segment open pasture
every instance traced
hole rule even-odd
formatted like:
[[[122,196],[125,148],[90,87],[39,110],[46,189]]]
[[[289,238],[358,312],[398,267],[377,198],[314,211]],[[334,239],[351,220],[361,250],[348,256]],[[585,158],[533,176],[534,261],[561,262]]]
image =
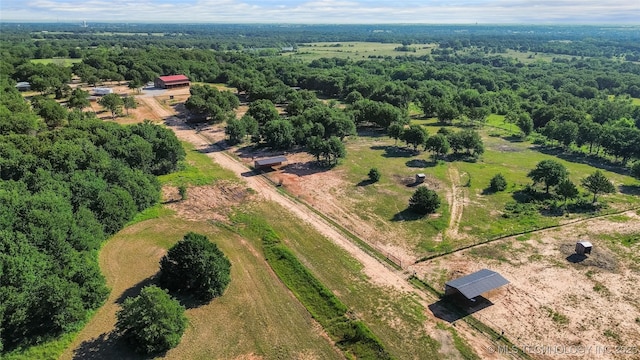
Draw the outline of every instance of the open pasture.
[[[427,151],[414,152],[382,134],[368,133],[349,140],[347,144],[347,158],[335,168],[330,170],[318,168],[310,156],[296,155],[281,170],[268,174],[275,182],[281,182],[285,188],[366,241],[408,263],[422,257],[444,252],[496,238],[558,225],[600,214],[620,211],[640,205],[640,199],[633,190],[637,188],[637,180],[605,165],[561,152],[557,149],[544,149],[525,141],[520,141],[509,136],[509,124],[504,124],[497,116],[492,125],[481,130],[486,150],[478,161],[434,161]],[[522,190],[533,181],[526,176],[539,162],[546,159],[556,160],[568,168],[570,180],[579,186],[581,180],[599,168],[616,185],[617,193],[600,197],[607,206],[599,213],[586,211],[558,213],[536,210],[520,212]],[[417,173],[426,173],[425,185],[438,193],[442,204],[437,213],[423,218],[417,217],[406,210],[409,198],[415,190],[415,177]],[[492,193],[487,190],[491,178],[499,172],[505,176],[508,186],[504,192]],[[413,120],[417,124],[421,124],[433,135],[441,126],[434,120]],[[382,174],[381,181],[373,184],[367,182],[367,172],[375,166]],[[581,187],[582,197],[589,203],[590,195]],[[560,207],[564,202],[559,198],[555,204]]]
[[[347,58],[355,60],[367,59],[371,57],[385,57],[390,56],[392,57],[405,55],[412,56],[421,56],[430,54],[432,49],[437,45],[433,44],[413,44],[408,47],[415,48],[416,52],[410,51],[398,51],[394,49],[402,46],[401,44],[362,42],[320,42],[314,43],[303,44],[299,46],[297,52],[284,53],[284,56],[288,56],[309,61],[321,58],[339,58],[343,59]]]

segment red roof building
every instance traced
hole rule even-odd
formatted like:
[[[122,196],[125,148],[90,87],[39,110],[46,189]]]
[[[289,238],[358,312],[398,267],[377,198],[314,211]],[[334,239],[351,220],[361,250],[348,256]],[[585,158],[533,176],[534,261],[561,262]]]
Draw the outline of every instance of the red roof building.
[[[163,76],[159,77],[154,80],[154,86],[157,88],[163,88],[167,89],[171,88],[187,86],[190,86],[190,82],[189,78],[184,75],[172,75],[168,76]]]

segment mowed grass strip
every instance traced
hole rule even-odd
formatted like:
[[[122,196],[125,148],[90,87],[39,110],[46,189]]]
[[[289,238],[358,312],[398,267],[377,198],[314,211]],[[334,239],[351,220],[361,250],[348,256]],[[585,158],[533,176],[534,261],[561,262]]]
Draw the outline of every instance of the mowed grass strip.
[[[236,222],[244,222],[249,225],[252,232],[259,234],[262,238],[263,249],[267,262],[282,281],[300,301],[314,318],[321,324],[336,343],[348,356],[360,359],[393,359],[380,341],[368,328],[363,322],[351,319],[346,316],[348,308],[307,269],[297,258],[281,241],[279,237],[271,227],[257,218],[239,212],[234,218]]]
[[[417,299],[416,295],[399,292],[394,289],[378,285],[364,273],[362,264],[341,248],[327,239],[310,226],[297,218],[275,203],[269,202],[254,203],[249,207],[244,207],[233,216],[234,228],[250,241],[262,241],[267,236],[274,236],[277,241],[281,241],[293,253],[300,263],[344,304],[349,310],[349,314],[355,314],[358,319],[362,320],[383,344],[392,357],[400,359],[440,359],[443,355],[439,353],[440,344],[425,332],[425,323],[428,319],[425,308]],[[269,225],[271,232],[265,232],[264,223]]]

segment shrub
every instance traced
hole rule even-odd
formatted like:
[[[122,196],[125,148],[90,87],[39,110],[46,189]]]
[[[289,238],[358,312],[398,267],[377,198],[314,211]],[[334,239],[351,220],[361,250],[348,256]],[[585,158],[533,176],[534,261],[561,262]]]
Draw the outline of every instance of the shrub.
[[[181,198],[181,200],[186,200],[187,198],[187,189],[186,185],[180,185],[178,188],[179,194]]]
[[[507,184],[506,180],[503,175],[499,173],[494,176],[490,181],[490,189],[495,192],[502,191],[506,190]]]
[[[208,301],[222,294],[230,281],[230,263],[226,256],[221,252],[215,244],[210,242],[206,236],[191,232],[169,250],[168,254],[161,259],[160,266],[160,284],[171,291],[190,293],[200,300]]]
[[[184,314],[185,310],[178,301],[170,297],[167,292],[155,286],[146,286],[137,297],[126,299],[121,309],[117,314],[116,330],[135,347],[136,351],[149,354],[163,352],[173,348],[178,345],[186,328],[187,320]]]
[[[375,183],[379,181],[381,177],[381,174],[377,168],[371,168],[368,174],[370,181]]]

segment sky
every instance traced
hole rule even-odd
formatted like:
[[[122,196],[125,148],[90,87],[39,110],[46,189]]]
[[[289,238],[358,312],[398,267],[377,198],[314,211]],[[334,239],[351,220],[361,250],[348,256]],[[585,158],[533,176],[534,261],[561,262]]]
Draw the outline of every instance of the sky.
[[[0,0],[0,21],[59,22],[149,22],[172,23],[283,23],[356,24],[360,23],[379,24],[385,23],[466,24],[478,23],[489,24],[640,24],[640,0],[451,0],[447,1],[437,0],[409,1],[395,0],[237,0]]]

